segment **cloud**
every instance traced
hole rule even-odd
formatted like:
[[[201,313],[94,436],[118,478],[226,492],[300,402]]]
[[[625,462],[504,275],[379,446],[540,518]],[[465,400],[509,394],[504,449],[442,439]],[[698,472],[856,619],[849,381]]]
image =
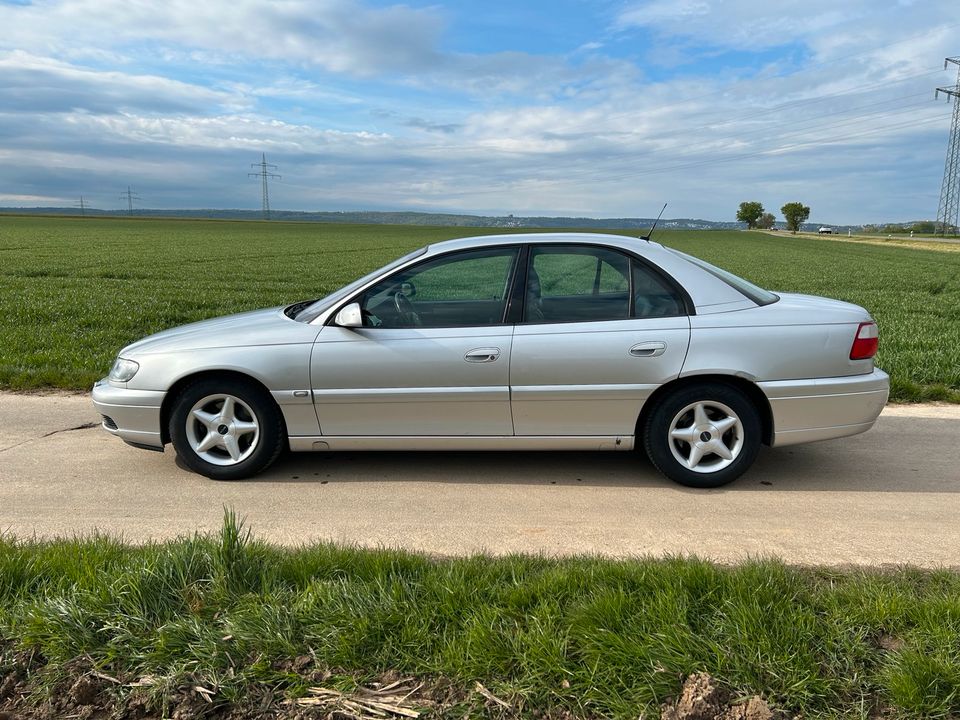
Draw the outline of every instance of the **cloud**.
[[[22,6],[0,5],[0,23],[5,29],[3,45],[62,52],[78,46],[111,44],[115,46],[148,40],[176,47],[199,48],[227,55],[264,58],[289,63],[307,63],[334,72],[367,75],[384,72],[417,72],[431,67],[436,58],[435,44],[444,24],[441,14],[433,10],[420,10],[401,5],[371,8],[353,0],[276,0],[268,3],[257,0],[168,0],[159,3],[152,0],[48,0]]]
[[[955,27],[952,0],[925,0],[922,10],[916,7],[906,10],[903,3],[890,0],[846,0],[840,4],[833,0],[781,0],[772,6],[753,0],[654,0],[628,3],[615,16],[612,26],[621,33],[643,28],[665,38],[685,38],[717,48],[730,48],[752,52],[802,42],[817,60],[829,59],[856,49],[867,52],[871,47],[877,50],[876,59],[880,58],[885,45],[909,40],[915,56],[928,44],[926,36],[944,26]]]
[[[245,175],[263,151],[284,177],[271,188],[275,206],[293,209],[424,209],[525,214],[645,215],[669,200],[669,215],[731,219],[739,201],[756,198],[775,210],[787,200],[802,199],[823,222],[916,218],[935,213],[950,107],[932,102],[932,87],[953,81],[938,70],[943,54],[957,53],[943,0],[930,0],[905,9],[886,3],[785,0],[776,8],[745,0],[675,0],[625,4],[616,15],[596,14],[597,26],[572,35],[568,47],[457,45],[447,32],[453,11],[402,5],[374,6],[355,0],[239,1],[40,0],[23,8],[0,4],[0,93],[0,193],[7,197],[72,198],[82,194],[99,207],[120,207],[119,191],[131,184],[149,207],[258,207],[258,186]],[[657,48],[669,49],[677,65],[670,68]]]
[[[49,58],[40,57],[21,51],[0,53],[0,94],[3,98],[2,112],[65,112],[81,110],[93,113],[117,113],[136,109],[162,113],[197,113],[230,101],[229,94],[155,75],[135,75],[112,71],[93,71]]]

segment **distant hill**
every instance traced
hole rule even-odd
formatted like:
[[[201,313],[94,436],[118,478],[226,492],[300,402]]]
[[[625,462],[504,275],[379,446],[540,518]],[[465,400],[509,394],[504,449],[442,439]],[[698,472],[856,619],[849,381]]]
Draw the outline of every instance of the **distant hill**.
[[[566,228],[625,229],[638,230],[649,229],[655,218],[621,218],[489,216],[439,213],[371,211],[317,212],[275,210],[270,213],[273,220],[332,223],[388,224],[467,227]],[[261,211],[224,209],[174,210],[138,209],[132,214],[136,217],[156,217],[245,220],[261,220]],[[743,223],[682,218],[661,220],[659,227],[673,229],[737,229],[743,227]],[[80,215],[77,208],[36,207],[0,208],[1,214],[58,215]],[[101,210],[86,208],[86,216],[124,217],[129,214],[123,210]]]

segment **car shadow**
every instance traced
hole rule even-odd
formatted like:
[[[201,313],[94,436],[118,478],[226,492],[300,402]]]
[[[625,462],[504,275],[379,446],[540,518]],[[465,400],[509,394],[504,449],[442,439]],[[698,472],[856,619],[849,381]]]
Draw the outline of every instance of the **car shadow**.
[[[676,485],[659,474],[642,452],[475,452],[391,452],[285,453],[271,469],[246,482],[265,483],[320,483],[417,482],[457,484],[489,484],[659,488],[669,488],[679,492],[706,492]],[[942,448],[952,446],[956,433],[955,423],[934,418],[884,417],[871,432],[848,438],[780,448],[762,448],[753,467],[733,484],[707,492],[780,491],[910,492],[960,492],[960,472]]]

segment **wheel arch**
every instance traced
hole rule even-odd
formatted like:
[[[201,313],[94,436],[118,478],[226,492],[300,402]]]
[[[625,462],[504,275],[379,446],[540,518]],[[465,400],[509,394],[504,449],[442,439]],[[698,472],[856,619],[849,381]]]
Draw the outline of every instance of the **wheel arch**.
[[[734,375],[713,373],[687,376],[675,379],[657,388],[644,403],[635,426],[635,447],[642,446],[642,434],[648,417],[663,398],[680,389],[704,383],[716,383],[728,385],[742,392],[750,401],[756,409],[761,422],[762,434],[761,439],[762,443],[769,446],[772,442],[774,429],[773,413],[768,398],[756,384],[747,379]]]
[[[252,375],[235,370],[219,369],[207,369],[183,376],[173,383],[164,397],[160,411],[160,423],[161,441],[165,444],[171,442],[169,429],[170,415],[178,397],[187,386],[196,381],[214,378],[227,378],[247,382],[257,386],[266,394],[277,409],[283,426],[284,437],[287,433],[286,420],[278,403],[264,383]]]

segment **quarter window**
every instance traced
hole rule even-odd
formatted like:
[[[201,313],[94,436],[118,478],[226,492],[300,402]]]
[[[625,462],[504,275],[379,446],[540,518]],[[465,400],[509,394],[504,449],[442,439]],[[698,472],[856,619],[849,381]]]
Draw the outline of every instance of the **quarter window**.
[[[650,318],[682,316],[686,314],[684,303],[659,275],[638,261],[632,259],[633,300],[634,299],[633,317],[640,318]]]

